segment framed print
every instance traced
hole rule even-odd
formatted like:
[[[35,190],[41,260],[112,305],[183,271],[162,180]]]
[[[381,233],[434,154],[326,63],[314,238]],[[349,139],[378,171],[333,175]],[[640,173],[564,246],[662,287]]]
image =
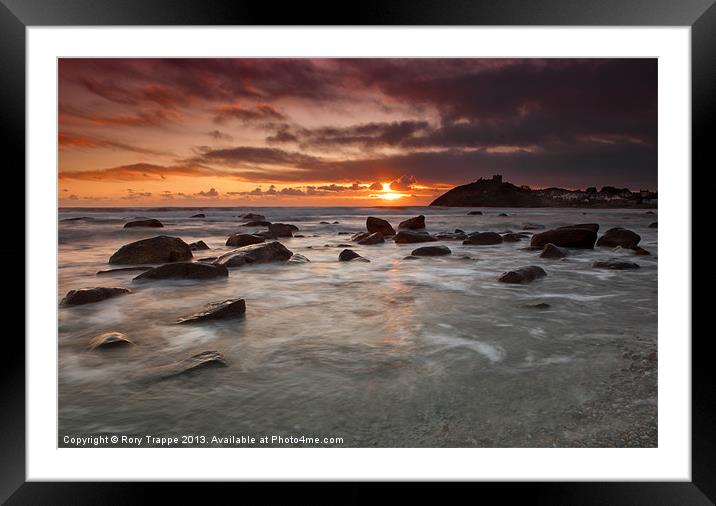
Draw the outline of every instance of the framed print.
[[[714,451],[708,344],[691,332],[691,167],[714,162],[706,132],[712,124],[716,9],[708,0],[680,5],[603,2],[393,4],[322,23],[294,6],[275,14],[262,7],[220,2],[77,3],[3,1],[4,113],[15,167],[26,167],[26,342],[5,359],[2,495],[10,503],[133,502],[143,487],[91,482],[156,481],[444,481],[523,482],[505,493],[512,499],[524,493],[549,503],[708,504],[714,500]]]

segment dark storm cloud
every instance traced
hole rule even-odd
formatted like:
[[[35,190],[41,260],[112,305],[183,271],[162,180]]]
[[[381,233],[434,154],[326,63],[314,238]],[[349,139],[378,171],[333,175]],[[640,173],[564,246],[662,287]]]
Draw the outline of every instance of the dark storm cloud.
[[[228,176],[269,181],[393,181],[408,173],[424,180],[460,183],[497,171],[516,181],[582,186],[588,183],[657,187],[657,59],[127,59],[61,59],[60,64],[60,129],[64,135],[66,127],[159,127],[184,121],[187,107],[206,112],[216,123],[245,128],[271,128],[264,147],[241,146],[230,149],[203,149],[196,159],[156,171],[195,171],[204,175],[212,164],[225,167]],[[313,120],[310,127],[291,117],[286,101],[303,110],[302,118],[319,110],[339,111],[357,103],[382,104],[386,110],[400,111],[391,121],[370,121],[370,113],[364,118],[341,117],[340,125]],[[117,107],[110,112],[76,107],[62,90],[71,88]],[[103,170],[128,176],[133,170],[123,166]],[[365,150],[347,160],[340,148]]]

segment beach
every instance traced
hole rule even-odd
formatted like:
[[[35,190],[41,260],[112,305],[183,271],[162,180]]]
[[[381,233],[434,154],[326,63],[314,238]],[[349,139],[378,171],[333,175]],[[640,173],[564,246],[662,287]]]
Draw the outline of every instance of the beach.
[[[131,292],[94,303],[58,307],[59,447],[67,435],[118,434],[142,438],[202,435],[207,439],[192,446],[233,446],[238,436],[342,438],[341,447],[655,447],[657,443],[657,287],[658,257],[657,216],[642,209],[476,208],[482,215],[469,215],[470,208],[406,207],[342,207],[206,208],[63,208],[59,210],[58,305],[70,290],[92,287],[121,287]],[[266,231],[266,226],[244,226],[246,213],[262,214],[268,222],[294,225],[293,237],[276,238],[292,253],[305,256],[310,262],[272,262],[228,268],[228,275],[209,279],[155,279],[143,282],[132,281],[141,271],[96,272],[129,266],[107,264],[122,245],[163,234],[189,243],[203,241],[210,249],[193,252],[193,260],[218,257],[235,249],[225,244],[230,235]],[[630,249],[597,246],[593,249],[569,249],[566,258],[542,258],[529,247],[531,234],[579,223],[599,223],[599,234],[619,226],[641,235],[639,245],[651,254],[638,256]],[[424,214],[427,233],[434,235],[461,232],[526,233],[519,241],[485,245],[447,239],[426,243],[397,244],[393,240],[362,246],[350,238],[365,229],[369,215],[393,224]],[[221,352],[225,367],[213,367],[154,381],[152,372],[206,351]],[[176,321],[202,311],[208,304],[240,298],[246,302],[244,316],[185,325]],[[540,266],[547,275],[524,285],[498,282],[501,273],[527,266]],[[88,349],[93,337],[109,332],[121,332],[134,344],[106,349]],[[417,247],[448,246],[450,255],[406,259]],[[621,270],[594,268],[593,263],[611,259],[637,263],[638,269]],[[160,220],[162,228],[123,226],[139,218]],[[337,260],[343,249],[351,249],[370,262]],[[305,439],[288,446],[335,446]],[[286,446],[254,442],[239,446]]]

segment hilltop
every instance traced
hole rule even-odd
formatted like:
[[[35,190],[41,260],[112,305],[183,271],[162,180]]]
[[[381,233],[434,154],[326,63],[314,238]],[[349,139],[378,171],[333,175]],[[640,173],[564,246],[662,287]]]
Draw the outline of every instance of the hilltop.
[[[582,190],[570,190],[554,187],[534,190],[526,186],[517,186],[511,183],[502,181],[502,176],[496,175],[489,179],[481,178],[474,182],[453,188],[436,199],[429,205],[434,206],[459,207],[593,207],[616,208],[634,207],[653,208],[657,207],[657,194],[649,191],[632,192],[628,189],[606,186],[599,190],[593,187]]]

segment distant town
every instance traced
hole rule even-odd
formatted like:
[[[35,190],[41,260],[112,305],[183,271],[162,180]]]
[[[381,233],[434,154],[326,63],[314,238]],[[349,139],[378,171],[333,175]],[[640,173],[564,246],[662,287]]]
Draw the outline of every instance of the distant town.
[[[597,207],[620,208],[638,207],[651,208],[657,207],[658,193],[643,189],[637,192],[624,188],[605,186],[600,189],[594,187],[572,190],[555,187],[534,190],[527,185],[517,186],[503,180],[502,175],[494,175],[490,178],[481,178],[474,182],[456,187],[445,193],[429,205],[433,206],[466,207],[482,206],[493,207]]]

